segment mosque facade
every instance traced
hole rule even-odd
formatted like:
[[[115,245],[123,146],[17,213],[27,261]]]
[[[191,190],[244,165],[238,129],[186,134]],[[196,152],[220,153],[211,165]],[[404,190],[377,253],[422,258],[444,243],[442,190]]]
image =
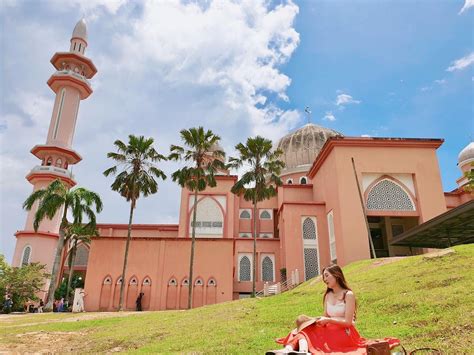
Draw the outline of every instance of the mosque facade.
[[[282,158],[286,165],[281,174],[283,182],[276,196],[258,204],[257,215],[253,215],[252,203],[230,192],[238,177],[227,172],[216,177],[217,185],[199,194],[197,204],[196,245],[193,280],[188,280],[193,204],[192,191],[181,189],[179,219],[178,224],[133,224],[126,279],[121,276],[128,224],[98,224],[99,237],[92,240],[90,246],[80,244],[74,269],[85,277],[86,311],[111,311],[118,308],[120,285],[125,282],[125,309],[134,309],[138,293],[144,292],[142,304],[144,310],[186,309],[189,283],[193,282],[193,306],[196,307],[248,297],[252,289],[252,269],[255,262],[257,267],[256,280],[257,290],[263,290],[265,283],[274,284],[296,277],[303,281],[319,275],[324,267],[333,263],[343,266],[355,261],[371,258],[368,230],[377,257],[407,256],[424,253],[427,249],[392,246],[391,241],[396,236],[474,198],[462,188],[467,182],[463,174],[457,181],[458,188],[450,192],[443,191],[436,150],[443,144],[443,139],[348,137],[336,131],[313,124],[307,124],[279,140],[278,146],[284,153]],[[97,71],[92,61],[84,55],[87,45],[86,23],[81,19],[74,29],[69,52],[57,52],[50,61],[57,70],[47,82],[56,96],[46,143],[34,146],[31,151],[41,162],[25,176],[35,191],[44,187],[58,178],[70,187],[77,184],[68,168],[82,159],[72,146],[80,101],[93,94],[89,81]],[[42,222],[37,232],[33,230],[34,208],[28,214],[24,229],[15,234],[17,239],[13,265],[19,266],[33,262],[45,263],[51,271],[58,237],[60,216]],[[470,143],[459,155],[458,165],[462,173],[469,171],[474,161],[474,143]],[[257,255],[253,260],[253,220],[256,219]],[[62,273],[70,272],[64,266]],[[63,258],[68,256],[66,247]]]

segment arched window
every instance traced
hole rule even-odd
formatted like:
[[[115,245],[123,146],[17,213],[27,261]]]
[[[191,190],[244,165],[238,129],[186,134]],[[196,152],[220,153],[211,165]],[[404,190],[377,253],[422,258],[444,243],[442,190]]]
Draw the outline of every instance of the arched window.
[[[216,286],[216,280],[214,278],[210,278],[208,281],[207,285],[210,286]]]
[[[303,239],[316,239],[316,228],[314,222],[310,219],[312,218],[306,218],[303,223]]]
[[[289,184],[293,184],[293,179],[289,178],[290,179],[287,179],[286,183]]]
[[[266,239],[272,238],[273,234],[271,233],[262,233],[258,236],[261,238]]]
[[[146,286],[150,286],[151,284],[151,279],[148,277],[146,277],[143,281],[142,285]]]
[[[269,211],[267,210],[263,210],[260,214],[260,219],[271,219],[271,215]]]
[[[201,286],[205,283],[203,283],[203,279],[201,278],[197,278],[195,281],[195,286]]]
[[[262,281],[266,281],[273,282],[274,280],[274,264],[272,260],[269,256],[265,256],[263,259],[262,264]]]
[[[307,178],[304,176],[300,178],[300,184],[304,185],[307,184]]]
[[[46,163],[47,166],[51,166],[52,164],[52,157],[48,157]]]
[[[177,280],[175,278],[171,278],[168,283],[169,286],[177,286]]]
[[[242,210],[240,213],[240,219],[251,219],[251,215],[249,210]]]
[[[103,283],[104,285],[108,285],[112,284],[112,277],[110,276],[106,276],[104,279]]]
[[[250,238],[250,233],[239,233],[239,237],[242,238]]]
[[[56,167],[60,167],[61,169],[62,165],[62,160],[63,159],[59,158],[56,160],[56,164],[55,165]]]
[[[29,264],[30,263],[31,249],[32,251],[31,246],[26,246],[23,251],[21,266],[25,266]]]
[[[184,278],[181,284],[183,286],[188,286],[189,285],[189,281],[186,277],[185,280]]]
[[[318,249],[316,217],[302,217],[302,229],[303,249],[303,253],[305,273],[305,281],[316,276],[319,275],[319,254]]]
[[[66,160],[64,167],[64,169],[67,169],[68,167],[68,163]]]
[[[389,179],[383,179],[374,185],[368,194],[367,199],[367,210],[382,210],[405,211],[415,211],[414,203],[409,195],[400,185]]]
[[[130,280],[129,285],[138,285],[138,279],[136,277],[132,277]]]
[[[119,277],[117,280],[116,284],[119,285],[123,284],[122,283],[122,277]]]
[[[251,262],[249,257],[248,256],[244,256],[240,259],[239,268],[239,281],[251,281]]]

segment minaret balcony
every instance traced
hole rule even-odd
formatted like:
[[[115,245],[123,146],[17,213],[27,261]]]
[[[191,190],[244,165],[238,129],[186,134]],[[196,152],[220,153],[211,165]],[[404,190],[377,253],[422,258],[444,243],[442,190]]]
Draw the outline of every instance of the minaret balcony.
[[[59,179],[67,184],[71,187],[75,185],[74,176],[71,171],[67,170],[68,169],[61,168],[54,166],[35,166],[29,173],[26,177],[27,180],[33,183],[35,179],[36,180],[46,180],[44,179],[50,180]]]
[[[71,86],[77,89],[80,93],[81,100],[87,98],[93,91],[91,86],[88,80],[82,75],[71,70],[64,70],[56,71],[50,78],[47,83],[54,92],[58,92],[61,87],[66,86]]]
[[[55,68],[59,71],[65,69],[65,65],[76,66],[84,70],[85,77],[89,79],[93,77],[97,72],[96,68],[92,61],[88,58],[82,55],[77,53],[67,52],[58,52],[53,55],[51,62]]]

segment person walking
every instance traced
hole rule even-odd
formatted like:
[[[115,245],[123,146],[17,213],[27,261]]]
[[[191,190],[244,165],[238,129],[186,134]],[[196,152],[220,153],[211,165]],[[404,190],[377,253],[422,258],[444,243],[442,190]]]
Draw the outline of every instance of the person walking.
[[[136,301],[136,311],[142,311],[142,299],[144,295],[144,294],[145,293],[141,292],[138,297]]]
[[[43,313],[43,311],[44,303],[42,299],[41,299],[39,303],[38,309],[38,313]]]

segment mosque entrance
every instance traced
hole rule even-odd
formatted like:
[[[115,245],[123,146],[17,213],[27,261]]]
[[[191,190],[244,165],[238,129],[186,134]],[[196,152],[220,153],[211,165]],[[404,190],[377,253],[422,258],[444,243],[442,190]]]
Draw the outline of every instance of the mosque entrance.
[[[368,216],[369,227],[372,240],[377,258],[397,256],[406,256],[413,255],[414,252],[411,248],[407,247],[392,246],[390,245],[394,237],[418,225],[418,217],[404,217],[382,216]]]

